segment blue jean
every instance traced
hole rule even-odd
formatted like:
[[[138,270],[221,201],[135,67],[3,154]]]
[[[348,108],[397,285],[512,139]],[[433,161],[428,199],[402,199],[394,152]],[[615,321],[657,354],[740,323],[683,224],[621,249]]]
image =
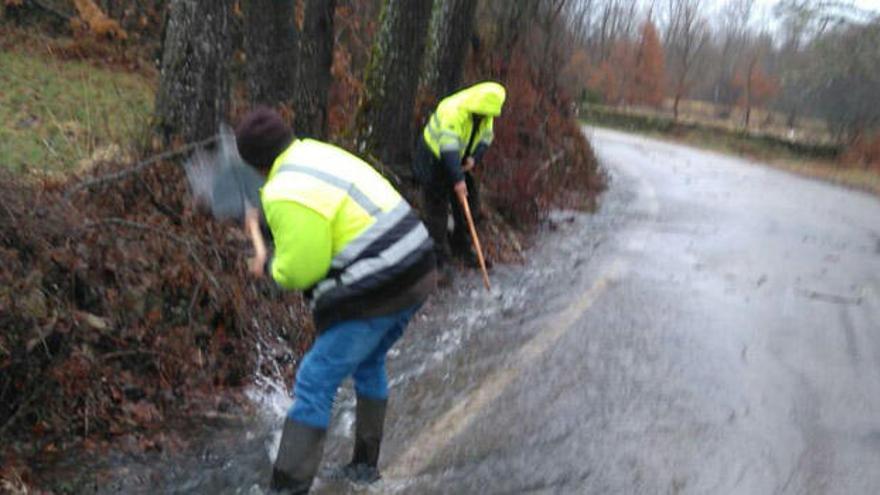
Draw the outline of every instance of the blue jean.
[[[347,376],[353,376],[356,394],[372,399],[388,399],[388,385],[385,365],[387,352],[400,337],[409,321],[421,305],[417,305],[391,314],[378,317],[343,321],[328,328],[318,336],[312,347],[306,354],[298,370],[294,388],[294,402],[288,412],[288,418],[313,427],[325,429],[329,426],[332,407],[338,387]]]

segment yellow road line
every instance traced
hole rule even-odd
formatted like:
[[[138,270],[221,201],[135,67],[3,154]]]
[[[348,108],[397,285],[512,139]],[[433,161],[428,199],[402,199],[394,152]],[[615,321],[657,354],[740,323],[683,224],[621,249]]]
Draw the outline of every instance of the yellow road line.
[[[553,322],[551,327],[541,331],[526,343],[519,351],[513,362],[517,363],[517,367],[499,369],[492,373],[477,387],[410,443],[410,447],[390,466],[386,474],[392,478],[418,475],[430,464],[436,453],[440,452],[471,425],[478,415],[497,399],[520,374],[523,370],[533,366],[539,358],[571,328],[605,290],[611,281],[621,276],[625,270],[625,263],[617,259],[609,268],[590,288],[564,310]]]
[[[515,359],[518,367],[499,369],[492,373],[477,387],[411,442],[409,448],[395,460],[386,473],[391,478],[413,477],[423,472],[430,464],[434,457],[470,426],[479,414],[498,398],[523,370],[533,366],[542,355],[568,331],[606,289],[610,282],[623,276],[628,265],[621,259],[616,259],[587,291],[565,309],[553,322],[551,327],[540,332],[522,347]],[[655,219],[659,212],[659,201],[655,190],[651,183],[642,177],[637,168],[632,164],[621,162],[619,168],[638,182],[638,197],[650,216]],[[638,250],[644,250],[649,239],[647,230],[640,230],[634,241]]]

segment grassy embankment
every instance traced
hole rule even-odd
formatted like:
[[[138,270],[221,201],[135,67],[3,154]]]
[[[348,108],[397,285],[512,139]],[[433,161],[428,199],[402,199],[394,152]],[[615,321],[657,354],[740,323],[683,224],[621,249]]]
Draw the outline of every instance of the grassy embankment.
[[[0,155],[0,166],[17,172],[56,175],[82,170],[97,161],[109,161],[123,158],[132,145],[146,139],[153,103],[153,85],[141,75],[118,70],[108,70],[80,61],[61,61],[36,53],[11,50],[0,52]]]
[[[875,171],[845,163],[841,157],[841,151],[838,146],[822,140],[790,140],[773,133],[749,132],[721,123],[711,122],[698,118],[684,116],[676,123],[671,117],[658,112],[624,109],[594,105],[590,105],[581,110],[581,118],[586,124],[629,130],[657,137],[673,140],[706,149],[744,156],[793,173],[830,182],[880,195],[880,175]]]

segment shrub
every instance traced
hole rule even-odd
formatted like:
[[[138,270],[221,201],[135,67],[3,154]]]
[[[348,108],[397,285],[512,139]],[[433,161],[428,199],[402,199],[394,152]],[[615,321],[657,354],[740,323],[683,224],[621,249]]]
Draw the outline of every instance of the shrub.
[[[866,169],[871,169],[880,172],[880,133],[863,134],[856,138],[853,142],[847,149],[843,157],[844,162],[855,164]]]
[[[502,114],[495,122],[495,140],[487,155],[490,167],[479,170],[480,177],[486,186],[486,195],[503,216],[516,224],[531,225],[554,207],[591,208],[603,186],[603,181],[593,152],[574,117],[568,113],[572,102],[558,93],[550,94],[545,90],[539,90],[537,74],[532,73],[522,57],[517,57],[509,66],[502,82],[507,89],[508,98]]]
[[[28,439],[50,444],[63,440],[105,441],[120,435],[141,435],[147,439],[165,416],[219,408],[217,389],[235,392],[262,365],[265,373],[275,373],[274,360],[289,360],[306,346],[311,329],[296,326],[309,320],[300,296],[279,294],[269,283],[253,283],[245,274],[243,255],[247,241],[236,230],[206,220],[186,202],[185,179],[177,164],[162,163],[146,171],[84,189],[67,200],[60,185],[23,183],[1,170],[0,187],[0,328],[0,436],[8,447],[12,438]],[[120,167],[101,164],[95,173],[106,174]],[[284,342],[283,336],[295,336],[293,352]]]

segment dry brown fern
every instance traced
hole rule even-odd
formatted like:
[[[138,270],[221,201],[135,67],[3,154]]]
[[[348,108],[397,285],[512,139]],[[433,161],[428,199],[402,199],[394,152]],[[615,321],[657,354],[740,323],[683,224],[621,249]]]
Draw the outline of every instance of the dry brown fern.
[[[73,21],[74,29],[81,28],[85,24],[90,32],[99,37],[106,37],[114,39],[123,40],[127,39],[127,33],[120,26],[117,21],[110,18],[97,6],[93,0],[73,0],[80,18]]]

